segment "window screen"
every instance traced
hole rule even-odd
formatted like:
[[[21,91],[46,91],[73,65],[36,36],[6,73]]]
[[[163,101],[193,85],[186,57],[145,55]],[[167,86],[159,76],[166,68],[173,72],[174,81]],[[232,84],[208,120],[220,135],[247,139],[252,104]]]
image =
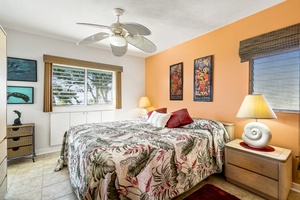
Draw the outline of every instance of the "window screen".
[[[260,93],[264,95],[273,110],[280,111],[284,111],[299,112],[300,107],[299,102],[299,89],[300,80],[299,76],[300,72],[300,50],[295,51],[261,58],[252,60],[251,83],[251,93],[256,94]]]
[[[88,97],[87,97],[89,106],[90,105],[98,104],[113,104],[113,73],[108,71],[92,70],[87,70],[87,74],[88,94],[87,92]]]
[[[52,83],[53,85],[53,105],[56,106],[83,105],[113,105],[114,101],[113,84],[114,73],[112,71],[98,70],[93,70],[85,68],[77,67],[55,65],[53,67]]]
[[[85,85],[85,71],[84,69],[74,68],[59,66],[54,65],[53,68],[53,76],[52,80],[53,88],[53,105],[59,106],[74,105],[84,105]]]

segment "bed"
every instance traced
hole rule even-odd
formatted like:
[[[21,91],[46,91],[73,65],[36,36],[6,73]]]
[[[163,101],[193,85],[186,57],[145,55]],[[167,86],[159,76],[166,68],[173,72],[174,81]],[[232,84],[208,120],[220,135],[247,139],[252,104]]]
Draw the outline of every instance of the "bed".
[[[212,174],[222,172],[224,160],[224,145],[231,139],[227,131],[231,132],[231,128],[226,130],[226,124],[213,120],[196,118],[192,118],[192,122],[175,128],[161,127],[149,123],[149,119],[139,119],[100,123],[85,124],[71,127],[65,134],[62,147],[61,155],[55,170],[60,170],[64,165],[68,165],[70,176],[71,184],[78,199],[95,199],[99,200],[106,199],[171,199],[185,192]]]

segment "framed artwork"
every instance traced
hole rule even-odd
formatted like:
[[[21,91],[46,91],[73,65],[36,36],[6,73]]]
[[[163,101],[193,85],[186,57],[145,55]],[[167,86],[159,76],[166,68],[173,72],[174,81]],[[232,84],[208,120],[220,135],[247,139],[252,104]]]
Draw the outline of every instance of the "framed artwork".
[[[200,58],[194,60],[194,101],[205,102],[212,102],[212,85],[213,65],[213,57],[212,55]]]
[[[182,62],[170,66],[170,100],[183,100],[183,64]]]
[[[7,104],[33,104],[34,102],[34,88],[32,87],[14,86],[7,86]]]
[[[37,61],[35,60],[24,59],[18,58],[8,57],[7,60],[7,80],[10,81],[24,81],[37,82]]]

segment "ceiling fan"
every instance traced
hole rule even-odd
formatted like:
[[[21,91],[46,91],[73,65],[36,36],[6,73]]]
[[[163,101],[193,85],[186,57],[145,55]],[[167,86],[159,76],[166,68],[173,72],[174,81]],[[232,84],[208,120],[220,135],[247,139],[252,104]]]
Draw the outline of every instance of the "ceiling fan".
[[[79,45],[88,45],[100,41],[104,39],[109,38],[112,51],[114,55],[119,57],[124,55],[127,51],[128,43],[137,48],[148,53],[152,53],[156,51],[156,47],[154,43],[149,40],[145,37],[151,34],[151,31],[146,27],[140,24],[131,22],[121,23],[119,21],[119,17],[123,15],[124,11],[125,10],[118,8],[113,9],[113,14],[117,17],[117,21],[109,26],[87,23],[76,23],[80,25],[85,25],[97,27],[104,29],[106,29],[106,32],[100,32],[83,39],[76,44]]]

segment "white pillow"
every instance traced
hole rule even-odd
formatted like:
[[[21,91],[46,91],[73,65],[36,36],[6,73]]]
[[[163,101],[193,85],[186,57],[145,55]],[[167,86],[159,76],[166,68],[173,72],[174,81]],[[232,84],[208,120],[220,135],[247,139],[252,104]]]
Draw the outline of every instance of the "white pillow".
[[[147,121],[147,123],[152,124],[154,126],[159,127],[163,127],[161,128],[165,127],[168,121],[171,116],[171,114],[161,113],[159,113],[155,111],[154,110]]]

